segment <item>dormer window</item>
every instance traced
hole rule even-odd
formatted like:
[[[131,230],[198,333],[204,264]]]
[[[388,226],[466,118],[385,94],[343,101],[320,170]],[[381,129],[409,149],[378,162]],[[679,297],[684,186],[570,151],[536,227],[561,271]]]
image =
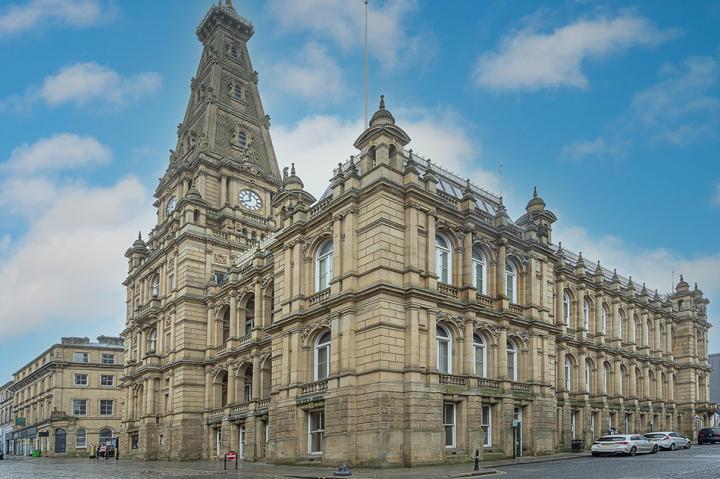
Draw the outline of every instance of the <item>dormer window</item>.
[[[238,144],[241,148],[245,148],[247,145],[247,137],[245,132],[244,131],[240,131],[237,138]]]
[[[239,53],[237,47],[234,45],[232,45],[230,49],[230,55],[234,60],[238,60],[239,58]]]

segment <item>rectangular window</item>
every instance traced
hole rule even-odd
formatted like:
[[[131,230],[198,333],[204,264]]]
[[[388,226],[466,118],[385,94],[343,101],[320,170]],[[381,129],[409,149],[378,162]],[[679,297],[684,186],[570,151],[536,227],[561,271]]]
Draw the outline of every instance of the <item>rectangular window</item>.
[[[73,404],[73,415],[78,416],[83,416],[87,415],[87,399],[73,399],[72,406]]]
[[[483,447],[492,447],[492,413],[491,406],[482,406],[481,421],[481,425],[483,432]]]
[[[114,412],[114,400],[111,400],[104,399],[100,400],[100,415],[103,416],[112,416]]]
[[[131,448],[134,449],[138,449],[139,441],[139,437],[138,433],[134,433],[130,435],[131,441]]]
[[[452,448],[456,446],[456,417],[455,404],[449,403],[445,403],[443,406],[443,415],[444,437],[444,444],[446,448]]]
[[[89,354],[86,352],[75,352],[74,355],[74,362],[83,363],[88,363],[89,361]]]
[[[514,286],[515,286],[514,282],[515,276],[512,274],[507,274],[506,277],[506,295],[508,298],[510,302],[515,303],[515,295]]]
[[[112,375],[101,375],[101,386],[114,386],[114,376]]]
[[[103,364],[115,364],[115,358],[114,354],[104,353],[102,353],[101,358],[102,365]]]
[[[83,385],[83,386],[88,384],[88,375],[86,374],[75,374],[74,377],[74,384],[77,385]]]
[[[246,440],[245,435],[245,427],[244,425],[239,428],[239,456],[240,458],[244,458],[245,452],[245,444]]]
[[[310,454],[322,454],[324,446],[324,410],[319,410],[317,411],[310,411],[308,415],[308,450]]]
[[[83,429],[78,429],[76,433],[76,442],[75,447],[78,448],[86,448],[87,446],[87,438],[86,431]]]

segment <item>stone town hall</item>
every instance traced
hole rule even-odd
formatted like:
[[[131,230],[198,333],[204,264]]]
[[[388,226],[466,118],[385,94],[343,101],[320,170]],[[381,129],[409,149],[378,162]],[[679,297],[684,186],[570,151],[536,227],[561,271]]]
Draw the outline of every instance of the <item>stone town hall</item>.
[[[123,416],[120,444],[124,457],[168,459],[214,458],[232,449],[247,461],[393,466],[468,461],[478,448],[484,458],[547,454],[569,448],[573,437],[589,442],[612,427],[623,433],[672,428],[690,434],[709,418],[706,305],[702,292],[681,280],[673,294],[663,297],[557,246],[551,238],[555,216],[534,193],[523,216],[512,222],[500,199],[406,149],[411,140],[383,103],[354,143],[358,154],[329,172],[329,189],[318,200],[306,191],[298,174],[314,174],[299,164],[280,172],[247,47],[254,27],[228,4],[212,6],[196,30],[204,47],[174,150],[156,192],[157,223],[146,241],[138,238],[126,252],[128,262]]]

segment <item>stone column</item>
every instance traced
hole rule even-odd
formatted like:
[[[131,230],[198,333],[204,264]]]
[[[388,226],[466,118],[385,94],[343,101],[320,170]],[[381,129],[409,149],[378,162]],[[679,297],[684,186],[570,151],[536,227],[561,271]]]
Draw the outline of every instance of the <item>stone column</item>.
[[[496,366],[496,377],[499,379],[512,379],[508,378],[507,349],[507,332],[505,328],[501,328],[499,332],[498,347],[497,351]],[[504,271],[504,264],[503,269]]]
[[[146,352],[146,333],[145,329],[141,329],[140,334],[140,341],[138,347],[140,354],[140,359],[141,361],[144,357]]]
[[[147,414],[151,416],[155,415],[155,379],[151,377],[147,379],[146,384],[147,391],[146,408]]]
[[[239,337],[238,332],[239,330],[243,331],[241,327],[239,328],[238,322],[237,305],[237,293],[231,290],[230,295],[229,314],[230,320],[230,324],[229,337],[234,339]],[[221,338],[218,342],[221,343]]]
[[[227,180],[225,175],[224,174],[220,176],[220,207],[222,210],[222,208],[227,202]]]
[[[585,381],[586,373],[586,365],[587,351],[581,350],[578,355],[578,386],[577,390],[589,395],[591,386],[592,378],[592,371],[587,386]]]
[[[228,381],[227,404],[234,404],[236,401],[236,381],[235,374],[236,372],[234,368],[230,367],[228,370]]]
[[[437,357],[436,331],[437,323],[437,311],[427,310],[426,309],[428,329],[427,327],[428,347],[427,370],[435,372],[438,370]]]
[[[253,365],[252,388],[252,392],[251,396],[254,401],[260,398],[261,391],[260,390],[260,379],[261,375],[260,366],[260,358],[258,354],[253,357]]]
[[[206,366],[205,375],[205,400],[204,405],[205,409],[210,409],[212,404],[212,378],[210,368]]]
[[[426,273],[436,275],[435,254],[435,239],[436,231],[435,216],[433,212],[429,212],[427,215],[427,232]],[[428,278],[428,288],[435,288],[437,284],[437,279],[432,278]],[[434,343],[435,330],[433,328],[432,333]]]
[[[661,322],[660,318],[654,316],[653,321],[654,325],[655,343],[655,351],[662,351],[663,349],[662,341],[661,336],[661,330],[660,326]]]
[[[565,386],[566,384],[565,365],[566,353],[565,346],[558,346],[557,353],[557,378],[556,391],[565,391],[567,390]]]
[[[576,321],[576,329],[582,330],[581,337],[585,338],[589,332],[589,325],[587,331],[584,326],[585,318],[584,310],[585,298],[585,289],[581,285],[578,289],[576,304],[576,315],[575,313]],[[588,324],[590,321],[590,311],[588,311]]]
[[[333,276],[330,280],[331,294],[338,294],[341,290],[342,282],[334,280],[344,275],[342,258],[343,254],[342,229],[343,220],[341,215],[335,215],[333,218],[333,233],[332,231],[333,251],[332,259],[333,265]]]
[[[464,362],[463,369],[465,374],[471,375],[475,374],[474,367],[474,351],[473,340],[474,332],[473,323],[471,318],[465,318],[464,333]]]
[[[207,316],[206,335],[207,333],[206,342],[206,357],[210,355],[210,350],[214,345],[213,337],[214,327],[214,308],[212,303],[208,303]]]
[[[131,384],[129,388],[128,413],[128,419],[130,420],[134,420],[135,418],[135,388],[134,384]]]
[[[505,298],[510,302],[511,298],[506,298],[506,280],[505,270],[506,266],[506,246],[505,241],[501,241],[498,248],[498,253],[496,273],[496,298]]]
[[[472,233],[468,231],[464,234],[463,241],[463,247],[462,258],[463,262],[462,269],[462,279],[461,283],[463,287],[471,286],[476,287],[472,280],[473,276],[472,249],[473,251]]]
[[[564,278],[561,274],[556,280],[556,284],[555,311],[555,324],[559,326],[564,326],[565,324],[563,314],[564,316],[563,298],[564,300]]]
[[[258,329],[262,330],[266,326],[265,321],[265,316],[263,313],[263,307],[264,299],[262,293],[262,285],[259,280],[255,282],[254,289],[255,298],[254,309],[254,313],[255,317],[254,320],[255,324],[253,329]]]
[[[615,382],[614,392],[614,396],[620,396],[620,391],[622,391],[623,378],[622,373],[621,365],[622,361],[616,358],[615,363],[615,372],[614,376]],[[622,397],[627,395],[629,391],[623,391]]]
[[[630,365],[630,382],[629,380],[630,392],[629,397],[638,397],[637,382],[638,378],[637,377],[637,364],[633,361]]]

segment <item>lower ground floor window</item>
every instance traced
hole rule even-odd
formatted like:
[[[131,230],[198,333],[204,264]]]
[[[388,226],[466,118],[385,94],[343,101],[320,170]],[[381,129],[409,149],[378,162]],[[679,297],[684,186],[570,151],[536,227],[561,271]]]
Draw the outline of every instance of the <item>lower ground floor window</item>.
[[[317,410],[308,412],[308,450],[310,454],[319,454],[323,452],[324,434],[324,410]]]
[[[451,448],[456,446],[456,406],[452,403],[445,403],[443,406],[443,415],[444,437],[444,441],[445,447]]]
[[[131,443],[131,448],[134,449],[138,449],[139,445],[139,437],[138,433],[134,433],[130,435]]]
[[[492,411],[491,406],[482,406],[481,421],[481,425],[483,433],[483,447],[492,447]]]

